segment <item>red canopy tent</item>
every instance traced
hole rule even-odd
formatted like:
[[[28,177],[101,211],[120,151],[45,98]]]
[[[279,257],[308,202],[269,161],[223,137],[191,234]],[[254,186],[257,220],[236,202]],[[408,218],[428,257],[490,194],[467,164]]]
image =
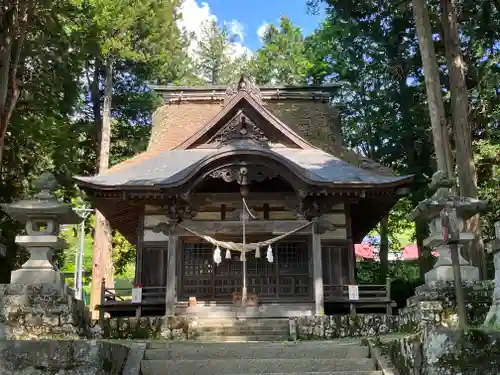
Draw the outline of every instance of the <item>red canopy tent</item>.
[[[368,260],[374,260],[376,257],[376,250],[371,244],[367,243],[363,243],[359,244],[355,244],[355,253],[356,257]],[[419,254],[417,245],[409,245],[405,246],[403,250],[402,250],[398,259],[406,261],[417,260]],[[432,252],[433,256],[437,257],[440,255],[436,252]]]
[[[418,249],[417,245],[407,245],[403,250],[403,254],[402,259],[405,260],[414,260],[418,259],[419,255]],[[432,252],[433,256],[437,257],[440,255],[436,252]]]
[[[355,254],[357,258],[370,259],[374,259],[375,257],[375,250],[373,246],[371,244],[367,243],[362,243],[360,244],[355,244]]]

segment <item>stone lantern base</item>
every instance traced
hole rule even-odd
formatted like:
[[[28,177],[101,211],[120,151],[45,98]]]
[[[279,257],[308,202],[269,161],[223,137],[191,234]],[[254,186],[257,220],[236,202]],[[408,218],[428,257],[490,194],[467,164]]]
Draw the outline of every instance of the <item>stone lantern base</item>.
[[[434,268],[425,274],[425,280],[427,284],[438,281],[453,281],[454,279],[453,269],[451,265],[442,265]],[[460,268],[462,281],[467,282],[473,282],[479,280],[479,269],[476,267],[468,265],[461,265]]]
[[[46,235],[42,236],[30,235],[16,236],[16,243],[26,248],[30,252],[30,257],[27,262],[22,265],[20,269],[11,272],[11,284],[31,284],[50,285],[61,292],[65,290],[65,284],[64,279],[59,272],[54,267],[52,263],[52,254],[55,249],[64,248],[66,242],[55,235]]]
[[[443,240],[441,235],[433,235],[424,240],[424,246],[427,246],[431,248],[439,254],[439,256],[434,268],[425,274],[425,280],[427,284],[435,282],[454,282],[454,277],[451,256],[451,251],[455,251],[450,248],[451,245],[443,244]],[[473,233],[463,232],[460,235],[460,243],[458,246],[458,255],[461,272],[462,281],[467,282],[472,282],[479,281],[480,277],[478,268],[469,264],[461,255],[461,250],[464,244],[469,244],[474,238]]]

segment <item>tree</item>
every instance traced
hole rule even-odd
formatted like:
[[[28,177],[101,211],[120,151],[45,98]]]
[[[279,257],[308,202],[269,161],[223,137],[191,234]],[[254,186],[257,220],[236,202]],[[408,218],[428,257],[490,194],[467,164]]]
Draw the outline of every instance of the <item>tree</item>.
[[[38,23],[43,24],[48,18],[50,21],[50,10],[52,1],[34,1],[32,0],[20,1],[11,0],[3,2],[0,11],[2,30],[0,38],[0,165],[2,161],[5,138],[10,120],[20,94],[19,81],[19,68],[24,66],[24,62],[23,49],[26,38],[29,37],[30,30],[33,26],[35,16],[39,16]],[[49,16],[46,20],[42,18],[49,12]],[[59,8],[55,4],[54,8]]]
[[[80,79],[83,66],[83,56],[78,48],[72,48],[78,44],[79,34],[74,26],[82,15],[77,8],[53,1],[51,10],[45,9],[48,14],[40,13],[40,7],[26,35],[16,75],[19,92],[19,97],[16,107],[11,116],[8,131],[8,138],[3,147],[3,157],[0,166],[0,201],[7,202],[28,196],[31,192],[31,184],[44,170],[53,170],[63,185],[57,195],[67,200],[74,191],[72,179],[63,177],[71,176],[74,165],[84,170],[86,164],[85,159],[80,153],[74,152],[85,131],[80,122],[72,120],[79,98],[81,86]],[[0,211],[0,242],[7,246],[7,257],[0,261],[0,283],[8,283],[10,279],[10,271],[25,262],[26,252],[14,243],[15,237],[23,227]],[[46,3],[38,2],[38,7]]]
[[[301,84],[306,83],[307,78],[312,65],[308,57],[304,37],[300,28],[295,26],[287,16],[281,16],[279,27],[272,25],[268,26],[263,38],[263,46],[259,48],[256,55],[252,60],[250,64],[251,75],[255,80],[257,84]]]
[[[460,192],[462,196],[477,198],[477,179],[472,147],[472,132],[469,120],[468,90],[466,85],[465,70],[466,65],[462,57],[455,1],[451,0],[441,0],[443,34],[450,84],[452,111],[452,119],[455,136],[455,145]],[[479,267],[482,277],[486,278],[486,261],[483,242],[481,236],[481,227],[479,215],[475,215],[467,222],[468,230],[475,234],[475,239],[469,249],[469,257],[473,265]]]
[[[182,52],[183,44],[176,39],[180,33],[171,31],[176,29],[176,23],[178,16],[176,10],[179,5],[178,0],[143,0],[139,1],[111,0],[92,0],[89,11],[92,16],[88,34],[95,38],[90,40],[90,54],[94,59],[94,74],[91,90],[97,138],[96,146],[97,170],[100,175],[108,169],[111,145],[112,104],[114,80],[114,67],[116,62],[121,59],[143,63],[148,62],[154,67],[148,71],[161,71],[166,75],[172,72],[170,56],[180,56],[177,52]],[[112,232],[109,223],[101,212],[96,211],[96,222],[94,244],[91,301],[92,306],[98,305],[100,298],[100,286],[101,278],[105,278],[107,287],[113,287]],[[102,71],[104,76],[104,89],[102,95],[103,106],[101,116],[100,111],[101,100],[100,79]],[[161,47],[166,49],[163,55],[157,55],[149,62],[149,57],[158,52]],[[169,44],[166,40],[175,42]]]
[[[28,29],[31,22],[35,6],[33,1],[12,1],[2,4],[1,14],[2,20],[2,33],[0,43],[0,163],[1,163],[5,138],[8,125],[19,96],[18,79],[18,69],[21,62],[21,54]]]
[[[402,174],[415,174],[408,210],[426,196],[428,179],[434,170],[432,154],[432,140],[428,125],[429,118],[417,41],[410,8],[395,1],[355,1],[337,0],[322,2],[327,4],[327,19],[306,42],[313,67],[310,79],[314,82],[319,83],[335,81],[341,83],[341,87],[334,97],[333,101],[341,103],[343,115],[342,129],[346,145],[361,154],[375,160]],[[422,274],[431,267],[431,257],[428,249],[423,249],[423,239],[428,235],[426,222],[417,222],[415,227],[417,244],[426,261],[422,261]],[[383,221],[381,236],[389,236],[394,230],[393,225],[398,221],[389,219],[387,229]],[[383,239],[385,249],[381,255],[382,268],[386,269],[387,239]]]
[[[449,136],[441,88],[440,76],[438,70],[438,65],[433,43],[431,26],[427,7],[424,0],[412,0],[415,22],[424,72],[425,81],[432,132],[437,164],[437,169],[446,173],[449,179],[454,180],[454,164],[452,158]]]
[[[197,47],[195,51],[195,63],[197,74],[203,81],[213,85],[229,84],[234,83],[236,78],[244,68],[247,61],[247,56],[233,56],[232,43],[234,38],[229,32],[227,28],[219,26],[215,20],[211,20],[205,22],[202,26],[202,32],[200,37],[197,41]]]

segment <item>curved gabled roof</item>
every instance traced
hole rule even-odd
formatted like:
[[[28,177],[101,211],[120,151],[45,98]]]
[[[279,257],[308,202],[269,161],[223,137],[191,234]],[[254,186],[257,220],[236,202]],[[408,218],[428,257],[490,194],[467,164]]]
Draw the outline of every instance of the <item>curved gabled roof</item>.
[[[305,183],[315,186],[330,187],[344,186],[349,185],[354,187],[389,186],[404,184],[411,182],[413,176],[383,176],[357,167],[343,161],[321,150],[315,149],[302,149],[281,147],[271,148],[266,148],[253,142],[243,141],[235,141],[220,148],[206,149],[175,150],[163,152],[145,161],[120,169],[113,173],[92,177],[75,177],[80,184],[95,188],[110,189],[148,188],[157,187],[166,188],[179,186],[185,183],[204,167],[208,167],[212,164],[225,158],[230,158],[234,161],[245,162],[246,157],[259,157],[263,160],[273,161],[284,166]]]

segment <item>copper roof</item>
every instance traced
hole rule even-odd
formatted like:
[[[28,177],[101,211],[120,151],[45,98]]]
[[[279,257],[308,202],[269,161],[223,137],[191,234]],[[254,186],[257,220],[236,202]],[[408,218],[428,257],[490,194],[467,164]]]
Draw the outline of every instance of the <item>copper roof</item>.
[[[411,181],[411,176],[383,176],[362,169],[345,162],[319,149],[275,148],[267,149],[251,142],[240,141],[218,148],[179,150],[174,150],[162,152],[138,164],[132,165],[115,173],[91,177],[76,177],[80,182],[103,188],[110,187],[130,188],[143,187],[160,187],[177,186],[187,180],[202,166],[207,165],[221,158],[234,156],[237,152],[240,161],[244,161],[244,155],[259,156],[275,160],[293,170],[309,183],[322,186],[326,184],[331,187],[346,185],[363,187],[375,185],[390,185],[403,183]]]
[[[151,86],[163,96],[164,104],[157,109],[153,115],[153,126],[147,150],[132,158],[110,168],[103,175],[112,174],[128,166],[137,164],[155,157],[161,152],[171,150],[188,143],[190,138],[203,129],[217,117],[227,104],[228,88],[224,86],[202,87]],[[313,112],[322,111],[327,107],[332,91],[336,90],[337,85],[312,85],[308,86],[265,86],[256,88],[260,99],[262,98],[261,111],[284,125],[291,132],[299,131],[301,140],[308,141],[309,137],[294,126],[290,121],[300,115],[309,110]],[[329,133],[316,137],[315,145],[335,156],[353,165],[384,175],[393,175],[393,171],[342,146],[342,139],[339,124],[329,123]],[[283,111],[279,111],[282,103],[288,103]],[[289,106],[297,107],[294,113],[289,111]],[[312,124],[315,133],[321,126],[316,127]]]
[[[76,177],[81,184],[94,187],[122,189],[156,187],[179,186],[185,183],[185,179],[204,166],[225,157],[241,156],[240,160],[246,155],[261,156],[275,161],[291,170],[308,184],[337,186],[346,185],[360,186],[375,185],[389,185],[407,182],[410,176],[399,177],[384,175],[362,169],[311,145],[275,116],[264,108],[255,93],[243,89],[234,94],[223,108],[204,126],[182,143],[172,150],[164,151],[159,146],[157,150],[150,150],[96,177]],[[281,137],[281,143],[262,145],[245,135],[243,140],[215,146],[204,143],[212,133],[220,132],[232,118],[243,115],[247,118],[253,117],[250,121],[267,133],[273,132]]]

